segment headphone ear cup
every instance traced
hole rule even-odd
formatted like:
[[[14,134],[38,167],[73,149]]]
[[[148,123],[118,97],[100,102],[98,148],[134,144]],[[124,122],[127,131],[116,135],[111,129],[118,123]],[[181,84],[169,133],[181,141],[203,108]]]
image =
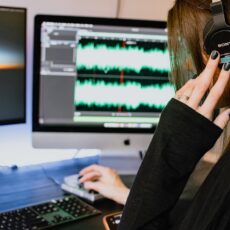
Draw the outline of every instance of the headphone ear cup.
[[[209,45],[211,41],[210,38],[211,31],[212,31],[214,26],[214,22],[213,19],[210,19],[207,23],[205,27],[203,32],[204,48],[207,53],[210,54],[211,52],[209,46],[211,45]]]

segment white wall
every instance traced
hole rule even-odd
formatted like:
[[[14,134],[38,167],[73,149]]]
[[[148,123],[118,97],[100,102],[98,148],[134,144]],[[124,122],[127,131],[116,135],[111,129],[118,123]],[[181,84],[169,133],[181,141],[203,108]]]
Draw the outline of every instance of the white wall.
[[[68,157],[72,157],[73,151],[61,150],[34,150],[31,145],[31,136],[32,86],[32,64],[33,42],[33,21],[34,15],[39,13],[48,14],[56,14],[90,16],[115,17],[117,6],[117,0],[0,0],[0,5],[3,6],[26,7],[28,10],[27,37],[27,124],[22,125],[0,126],[0,165],[19,164],[19,165],[42,162],[43,161],[49,161]],[[172,4],[173,0],[121,0],[120,17],[166,20],[167,11]]]
[[[174,2],[174,0],[121,0],[121,8],[120,12],[119,17],[126,18],[147,19],[163,20],[167,20],[167,13],[169,9],[170,9]]]

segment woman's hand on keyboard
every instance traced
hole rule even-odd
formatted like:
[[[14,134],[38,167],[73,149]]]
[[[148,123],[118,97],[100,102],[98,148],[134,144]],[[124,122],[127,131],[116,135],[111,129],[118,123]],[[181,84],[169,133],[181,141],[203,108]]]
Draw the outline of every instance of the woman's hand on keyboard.
[[[81,178],[79,182],[84,184],[84,188],[88,190],[93,190],[100,193],[100,194],[121,204],[125,204],[129,193],[129,189],[125,186],[121,179],[115,170],[110,168],[98,165],[91,165],[91,166],[84,168],[80,173]]]

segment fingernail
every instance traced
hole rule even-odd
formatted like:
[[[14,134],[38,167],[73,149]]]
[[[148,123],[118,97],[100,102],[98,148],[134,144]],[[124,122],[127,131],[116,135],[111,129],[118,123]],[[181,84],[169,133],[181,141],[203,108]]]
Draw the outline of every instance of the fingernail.
[[[80,180],[83,176],[82,175],[78,175],[78,180]]]
[[[81,182],[79,185],[79,188],[83,188],[84,186],[83,182],[82,184]]]
[[[214,60],[219,56],[219,53],[215,50],[213,51],[212,51],[211,55],[211,59]]]
[[[224,69],[225,71],[229,71],[230,69],[230,63],[225,63],[224,65]]]

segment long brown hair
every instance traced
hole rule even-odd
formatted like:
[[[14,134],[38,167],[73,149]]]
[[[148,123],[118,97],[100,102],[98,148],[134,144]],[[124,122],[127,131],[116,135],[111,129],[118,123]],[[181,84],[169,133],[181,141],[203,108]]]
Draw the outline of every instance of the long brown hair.
[[[177,89],[181,88],[184,84],[196,74],[200,74],[205,67],[203,56],[205,53],[204,49],[203,34],[204,27],[211,18],[211,13],[210,8],[211,0],[176,0],[173,8],[169,11],[168,16],[168,29],[169,41],[168,41],[172,72],[170,77],[176,88]],[[223,0],[224,8],[227,21],[230,22],[230,0]],[[223,147],[228,143],[229,143],[226,151],[230,151],[230,144],[227,139],[229,134],[226,132],[223,143]]]
[[[176,0],[175,4],[168,14],[168,26],[169,42],[168,40],[171,63],[172,72],[171,77],[172,82],[174,83],[177,89],[181,88],[194,74],[200,74],[205,67],[203,59],[202,52],[204,55],[203,48],[203,31],[206,24],[211,18],[211,12],[209,8],[211,0]],[[223,0],[224,6],[226,12],[229,12],[230,0]],[[227,19],[229,18],[230,14],[227,13]]]

